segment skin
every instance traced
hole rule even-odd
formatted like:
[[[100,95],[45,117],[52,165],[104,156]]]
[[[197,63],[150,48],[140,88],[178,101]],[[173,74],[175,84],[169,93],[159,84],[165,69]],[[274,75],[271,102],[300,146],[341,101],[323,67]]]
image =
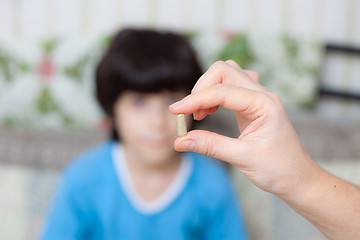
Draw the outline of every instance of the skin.
[[[326,236],[330,239],[360,239],[360,189],[356,186],[341,179],[327,172],[314,162],[303,147],[292,125],[287,116],[279,97],[264,87],[260,85],[258,76],[255,72],[242,70],[234,61],[215,62],[209,69],[198,81],[190,94],[180,101],[170,106],[170,111],[174,114],[184,113],[194,115],[195,120],[200,120],[216,111],[220,105],[228,109],[235,111],[239,129],[242,134],[237,138],[230,138],[206,131],[196,130],[189,132],[186,136],[177,138],[174,143],[174,148],[178,151],[193,151],[208,155],[223,160],[232,164],[254,184],[265,191],[272,193],[283,199],[294,209],[310,221]]]
[[[173,143],[177,136],[177,130],[176,117],[167,110],[171,103],[183,98],[186,94],[182,92],[164,92],[152,94],[147,94],[135,92],[124,92],[117,100],[114,106],[115,120],[115,126],[119,133],[124,150],[126,162],[134,185],[137,192],[145,201],[152,201],[159,197],[167,188],[175,177],[180,165],[182,155],[173,149]],[[188,122],[191,118],[188,114],[187,118]]]

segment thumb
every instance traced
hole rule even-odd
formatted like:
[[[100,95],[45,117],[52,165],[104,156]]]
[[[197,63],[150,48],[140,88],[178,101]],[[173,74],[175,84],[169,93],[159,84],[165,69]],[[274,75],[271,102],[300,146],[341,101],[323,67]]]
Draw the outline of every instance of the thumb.
[[[180,152],[185,151],[197,152],[206,155],[228,162],[233,164],[236,158],[244,148],[241,143],[241,139],[237,139],[224,136],[211,132],[203,130],[194,130],[189,132],[185,136],[177,138],[174,144],[175,150]]]

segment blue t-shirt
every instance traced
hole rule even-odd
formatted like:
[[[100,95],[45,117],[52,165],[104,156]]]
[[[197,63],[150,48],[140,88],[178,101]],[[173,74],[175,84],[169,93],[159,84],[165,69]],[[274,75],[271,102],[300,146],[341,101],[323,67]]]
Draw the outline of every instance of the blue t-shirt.
[[[121,181],[114,158],[113,149],[118,145],[113,142],[107,142],[84,154],[71,164],[65,171],[59,188],[42,238],[46,240],[70,240],[74,239],[95,240],[104,239],[108,240],[127,239],[135,240],[148,239],[164,240],[191,239],[248,239],[245,225],[236,195],[226,170],[220,163],[206,156],[194,153],[186,153],[189,163],[187,168],[191,169],[186,180],[177,195],[164,207],[154,212],[143,212],[133,204],[129,195]]]

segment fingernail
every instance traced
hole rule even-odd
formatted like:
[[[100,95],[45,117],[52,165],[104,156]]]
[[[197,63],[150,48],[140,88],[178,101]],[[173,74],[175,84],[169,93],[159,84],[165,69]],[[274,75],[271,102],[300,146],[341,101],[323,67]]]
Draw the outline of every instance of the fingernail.
[[[180,144],[181,150],[188,151],[194,151],[195,149],[195,142],[191,140],[186,140],[184,141]]]
[[[198,114],[200,113],[196,112],[194,113],[193,114],[193,119],[196,120],[198,116]]]

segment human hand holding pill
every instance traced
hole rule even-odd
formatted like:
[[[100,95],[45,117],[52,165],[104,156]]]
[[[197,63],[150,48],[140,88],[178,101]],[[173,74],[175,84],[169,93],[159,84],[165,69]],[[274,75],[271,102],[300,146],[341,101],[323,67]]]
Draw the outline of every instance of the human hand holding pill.
[[[299,177],[303,183],[311,182],[315,172],[319,169],[307,154],[300,142],[286,114],[279,97],[264,87],[260,85],[256,73],[243,70],[233,61],[214,63],[209,69],[198,81],[194,87],[191,94],[180,101],[170,106],[170,111],[175,114],[194,114],[195,119],[200,120],[215,112],[220,105],[228,109],[235,111],[241,135],[237,138],[231,138],[211,132],[200,130],[189,131],[186,135],[176,139],[174,146],[177,151],[194,151],[221,159],[234,165],[256,185],[265,190],[280,195],[285,195],[292,191],[303,191],[302,187],[290,184],[294,176]]]
[[[257,74],[253,72],[243,70],[233,61],[215,62],[198,81],[194,87],[191,94],[170,106],[170,111],[175,114],[194,114],[195,120],[200,120],[217,111],[220,105],[235,112],[241,134],[238,138],[231,138],[207,131],[201,130],[194,130],[189,132],[184,136],[177,138],[173,147],[178,151],[194,151],[226,161],[232,164],[240,171],[253,183],[262,189],[277,195],[310,221],[327,236],[333,239],[355,239],[360,236],[360,211],[355,211],[359,208],[360,196],[359,188],[336,177],[325,171],[311,159],[303,147],[287,116],[279,97],[264,87],[260,85]],[[340,186],[335,192],[333,186]],[[325,195],[328,200],[324,202]],[[342,219],[348,219],[345,223]]]

